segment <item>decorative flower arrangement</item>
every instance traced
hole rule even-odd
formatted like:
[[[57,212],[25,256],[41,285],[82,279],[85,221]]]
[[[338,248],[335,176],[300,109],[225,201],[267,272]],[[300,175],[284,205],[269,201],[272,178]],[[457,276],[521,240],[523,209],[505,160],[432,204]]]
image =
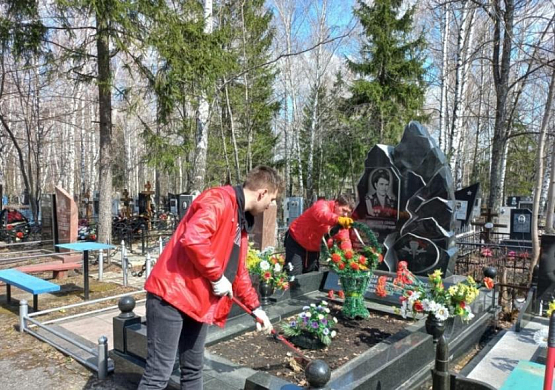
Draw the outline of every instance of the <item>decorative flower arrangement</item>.
[[[479,284],[470,276],[464,281],[445,289],[442,278],[442,273],[439,269],[428,275],[429,283],[425,284],[414,276],[408,269],[406,261],[401,261],[398,266],[397,275],[393,283],[393,290],[402,291],[401,302],[401,308],[397,310],[405,319],[410,312],[415,317],[419,314],[431,314],[442,322],[450,317],[458,316],[465,321],[470,321],[474,316],[469,305],[479,296]],[[375,294],[383,297],[387,295],[386,284],[386,276],[378,278],[378,287]],[[485,277],[481,283],[490,290],[494,285],[492,278]]]
[[[555,309],[555,300],[554,300],[550,302],[548,306],[548,310],[546,311],[546,315],[549,319],[550,318],[552,314]]]
[[[365,224],[354,222],[352,227],[362,231],[369,242],[358,250],[354,249],[349,236],[350,229],[342,229],[331,238],[327,240],[326,245],[322,245],[322,251],[327,259],[328,266],[339,275],[353,275],[368,272],[372,272],[383,259],[380,247],[373,233]]]
[[[289,337],[301,335],[302,333],[306,333],[319,340],[326,346],[331,344],[332,340],[336,335],[336,331],[332,329],[338,321],[336,317],[330,318],[330,310],[327,301],[323,300],[319,305],[313,304],[303,307],[303,311],[293,320],[282,324],[282,328],[285,335]]]
[[[249,273],[259,276],[261,282],[266,282],[278,289],[287,290],[289,287],[288,275],[285,269],[285,259],[282,254],[274,253],[274,247],[268,247],[262,251],[258,251],[249,245],[246,262]]]

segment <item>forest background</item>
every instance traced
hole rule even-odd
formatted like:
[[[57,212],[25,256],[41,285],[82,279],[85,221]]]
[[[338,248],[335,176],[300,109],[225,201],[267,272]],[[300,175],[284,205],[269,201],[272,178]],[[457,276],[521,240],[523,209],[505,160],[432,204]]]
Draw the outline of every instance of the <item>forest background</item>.
[[[153,183],[158,202],[164,194],[201,191],[209,186],[240,182],[252,167],[263,163],[277,167],[286,179],[286,196],[303,196],[308,204],[317,196],[332,197],[341,192],[355,191],[368,150],[377,143],[396,145],[408,121],[421,120],[446,154],[458,188],[480,181],[483,203],[498,210],[506,195],[534,195],[535,226],[540,213],[552,219],[553,203],[555,121],[551,119],[555,71],[555,0],[376,0],[372,1],[318,0],[0,0],[0,183],[10,197],[28,192],[35,216],[39,198],[59,184],[77,198],[100,192],[99,241],[108,241],[111,228],[111,198],[127,188],[132,195],[142,191],[147,180]]]

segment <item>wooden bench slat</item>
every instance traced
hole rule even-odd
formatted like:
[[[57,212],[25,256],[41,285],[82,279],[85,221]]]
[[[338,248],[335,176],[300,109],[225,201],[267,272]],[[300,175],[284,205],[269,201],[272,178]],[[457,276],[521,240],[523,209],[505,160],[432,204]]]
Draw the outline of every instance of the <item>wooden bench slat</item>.
[[[78,269],[82,267],[82,263],[61,263],[47,263],[31,265],[16,267],[15,269],[19,270],[19,271],[28,273],[31,272],[38,272],[57,271],[70,270],[74,269]]]
[[[58,291],[60,290],[60,286],[58,285],[14,269],[7,269],[5,270],[0,270],[0,280],[6,283],[14,286],[31,293],[34,295],[44,293]]]

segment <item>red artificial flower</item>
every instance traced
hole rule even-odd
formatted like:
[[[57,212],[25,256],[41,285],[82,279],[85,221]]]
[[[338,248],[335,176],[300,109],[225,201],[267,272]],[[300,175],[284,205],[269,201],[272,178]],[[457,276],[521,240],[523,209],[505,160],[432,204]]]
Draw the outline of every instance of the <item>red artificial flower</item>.
[[[264,279],[267,280],[271,279],[271,273],[267,271],[267,272],[264,273],[263,276]]]
[[[333,289],[331,290],[329,290],[328,293],[328,297],[329,299],[333,299],[334,298],[334,294],[335,294]]]
[[[529,257],[529,253],[527,252],[522,252],[519,254],[519,258],[524,259],[528,259]]]
[[[511,259],[515,258],[516,256],[516,252],[514,251],[510,251],[508,254],[508,258]]]
[[[352,259],[354,254],[352,250],[348,249],[350,250],[346,250],[344,255],[345,255],[346,260],[347,259]]]
[[[483,280],[483,282],[487,289],[492,289],[494,286],[494,282],[491,278],[487,277],[486,276]]]
[[[350,240],[345,240],[340,243],[340,249],[345,250],[347,250],[352,249],[352,245]]]
[[[491,249],[487,248],[483,248],[485,249],[482,249],[481,254],[483,257],[492,257],[493,254]]]
[[[330,238],[327,240],[327,244],[328,248],[331,248],[333,246],[334,242],[332,238]]]
[[[332,254],[331,258],[332,262],[337,263],[341,262],[341,260],[342,260],[340,255],[336,253]]]
[[[339,270],[343,270],[345,267],[345,263],[342,262],[338,264],[338,266]]]
[[[459,306],[463,309],[465,308],[466,304],[464,301],[461,301],[459,304]]]
[[[339,290],[338,293],[338,295],[340,299],[344,299],[345,297],[344,291],[343,290]]]
[[[416,312],[422,312],[423,310],[423,306],[421,302],[422,301],[417,300],[417,302],[416,300],[413,307]]]
[[[22,239],[24,235],[23,232],[20,231],[16,233],[16,237],[20,239]]]
[[[350,267],[354,270],[356,271],[359,270],[359,264],[354,262],[352,262],[351,264],[350,262]]]
[[[383,255],[381,254],[378,255],[378,260],[380,263],[383,262]]]
[[[387,293],[385,288],[387,280],[387,277],[385,276],[381,276],[378,278],[378,282],[376,288],[376,295],[380,297],[384,297],[387,296]]]
[[[359,260],[358,260],[360,264],[365,265],[366,263],[366,256],[365,258],[362,254],[359,258]]]
[[[398,263],[398,267],[397,271],[399,274],[399,271],[408,270],[408,263],[405,261],[401,261]]]

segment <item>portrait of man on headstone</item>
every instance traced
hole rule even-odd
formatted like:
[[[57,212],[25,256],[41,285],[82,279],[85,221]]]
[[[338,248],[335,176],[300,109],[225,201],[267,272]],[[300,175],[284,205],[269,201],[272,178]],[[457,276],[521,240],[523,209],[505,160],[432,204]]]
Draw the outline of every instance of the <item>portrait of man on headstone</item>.
[[[371,172],[369,176],[368,191],[365,198],[367,211],[369,216],[382,218],[393,219],[397,219],[398,200],[396,195],[398,184],[389,169],[379,168]]]

